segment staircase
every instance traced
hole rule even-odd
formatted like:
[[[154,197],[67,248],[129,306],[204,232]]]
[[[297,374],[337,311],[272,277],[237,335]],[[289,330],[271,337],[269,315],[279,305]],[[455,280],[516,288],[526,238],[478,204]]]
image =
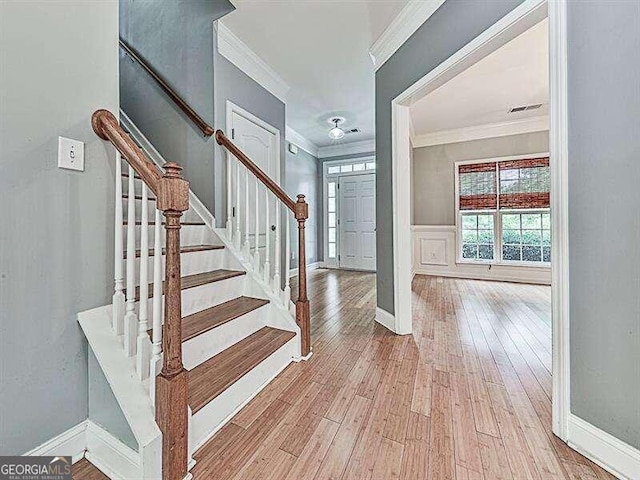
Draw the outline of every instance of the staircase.
[[[238,161],[235,168],[255,176],[256,195],[259,181],[264,185],[264,195],[244,204],[233,216],[230,205],[226,229],[216,229],[213,217],[188,188],[178,165],[166,162],[123,112],[120,124],[110,112],[96,111],[92,121],[97,135],[113,144],[120,153],[116,161],[114,294],[112,304],[78,314],[80,324],[139,445],[136,452],[122,445],[111,449],[99,442],[88,442],[86,457],[112,478],[159,478],[177,480],[190,477],[188,470],[194,466],[193,454],[290,362],[309,357],[307,284],[303,280],[295,308],[290,299],[288,260],[281,274],[280,250],[290,250],[288,233],[281,238],[279,225],[282,208],[293,212],[300,231],[300,269],[304,278],[304,225],[307,210],[303,195],[295,203],[277,186],[219,131],[216,138]],[[269,237],[267,222],[259,222],[258,211],[269,212],[269,201],[277,205],[276,240],[271,244],[262,240]],[[249,183],[233,185],[228,181],[229,196],[237,189],[249,189]],[[263,207],[252,210],[262,198]],[[284,231],[289,232],[288,216]]]

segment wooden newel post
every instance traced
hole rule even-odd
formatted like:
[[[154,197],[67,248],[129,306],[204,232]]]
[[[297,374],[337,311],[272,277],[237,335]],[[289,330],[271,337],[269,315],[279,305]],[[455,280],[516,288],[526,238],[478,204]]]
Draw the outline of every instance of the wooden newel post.
[[[305,244],[305,223],[308,217],[308,205],[305,200],[305,196],[299,193],[295,207],[294,214],[298,224],[298,286],[299,290],[296,305],[296,321],[301,330],[301,354],[304,358],[311,352],[310,326],[310,318],[309,301],[307,295],[306,261]]]
[[[165,316],[163,330],[163,364],[161,372],[156,381],[156,420],[163,434],[163,450],[162,454],[163,480],[182,480],[187,475],[188,453],[188,394],[187,373],[182,364],[181,307],[180,248],[180,220],[182,213],[189,208],[188,195],[189,183],[180,176],[182,168],[175,163],[169,162],[164,165],[165,173],[158,183],[157,205],[165,217],[166,245],[166,259],[164,288],[165,302]]]

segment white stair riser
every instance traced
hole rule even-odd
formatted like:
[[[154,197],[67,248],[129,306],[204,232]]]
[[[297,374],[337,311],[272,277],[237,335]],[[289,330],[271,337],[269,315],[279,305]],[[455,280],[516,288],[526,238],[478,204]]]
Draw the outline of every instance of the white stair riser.
[[[232,265],[227,260],[227,255],[224,249],[218,249],[216,250],[211,250],[191,252],[183,252],[181,255],[181,276],[185,276],[225,268],[232,269]],[[149,255],[147,264],[149,272],[153,272],[154,257]],[[140,272],[140,265],[141,259],[137,257],[135,263],[136,272]],[[166,258],[163,254],[162,263],[162,268],[164,272]],[[126,259],[123,264],[126,271]]]
[[[297,355],[295,338],[293,338],[252,370],[246,374],[204,407],[193,415],[192,431],[190,435],[192,442],[190,448],[193,452],[202,445],[216,431],[220,428],[227,419],[252,398],[279,372]]]
[[[268,312],[267,306],[263,306],[198,336],[183,343],[183,362],[186,369],[189,370],[197,366],[240,341],[265,326]]]
[[[191,209],[183,213],[182,220],[184,222],[200,222],[202,221],[196,212]],[[148,219],[150,222],[155,220],[155,214],[156,204],[155,200],[150,200],[147,202],[148,214]],[[141,221],[142,217],[142,199],[135,199],[135,214],[136,221]],[[123,206],[123,218],[128,219],[128,198],[122,198]]]
[[[181,246],[194,246],[206,244],[217,244],[217,237],[209,228],[204,225],[182,225],[180,235]],[[136,238],[136,245],[140,246],[140,238],[141,226],[137,224],[135,228]],[[154,226],[149,226],[149,239],[150,245],[153,245],[154,233]],[[165,246],[165,241],[164,224],[161,229],[162,233],[162,245]],[[126,243],[127,233],[127,226],[124,224],[124,240]]]
[[[183,317],[206,309],[236,298],[242,295],[244,283],[244,275],[234,277],[200,286],[182,290],[181,312]],[[150,318],[152,313],[153,301],[151,297],[148,301],[148,310]],[[136,302],[137,309],[139,302]],[[164,304],[164,297],[162,303]]]

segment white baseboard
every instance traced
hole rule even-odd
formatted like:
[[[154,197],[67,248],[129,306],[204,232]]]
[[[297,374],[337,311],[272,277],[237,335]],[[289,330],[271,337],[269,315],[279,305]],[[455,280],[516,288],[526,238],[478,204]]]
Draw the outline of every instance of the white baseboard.
[[[25,453],[24,456],[71,456],[73,464],[83,458],[85,454],[86,440],[87,420],[86,420],[55,437],[45,442],[41,445]]]
[[[581,453],[612,474],[622,480],[640,480],[640,451],[576,416],[572,414],[569,418],[569,428],[568,443],[572,448]]]
[[[376,312],[375,321],[377,322],[389,330],[395,333],[395,316],[391,314],[385,310],[379,307],[376,307]]]
[[[315,262],[307,265],[307,271],[315,270],[316,269],[320,268],[324,268],[324,263],[322,262]],[[294,268],[289,271],[289,279],[298,275],[298,268]]]
[[[95,466],[111,479],[120,479],[125,480],[143,478],[140,466],[140,457],[138,453],[123,443],[101,427],[90,420],[87,420],[86,435],[86,458]]]
[[[416,275],[438,276],[442,277],[492,281],[544,285],[550,285],[549,276],[551,272],[535,267],[506,267],[510,269],[518,268],[522,270],[513,274],[500,271],[500,266],[494,266],[491,271],[486,270],[486,267],[474,265],[463,265],[459,268],[450,269],[434,267],[420,267],[414,269],[412,278]]]

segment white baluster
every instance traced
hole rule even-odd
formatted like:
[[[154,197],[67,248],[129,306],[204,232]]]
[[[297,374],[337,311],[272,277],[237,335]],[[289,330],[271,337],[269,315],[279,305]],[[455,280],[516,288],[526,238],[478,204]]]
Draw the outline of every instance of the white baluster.
[[[271,271],[270,273],[270,214],[269,209],[270,205],[269,198],[269,189],[265,187],[265,228],[266,236],[265,243],[266,241],[265,252],[264,273],[263,278],[265,283],[269,284]]]
[[[249,212],[249,172],[248,168],[245,168],[245,201],[244,205],[245,217],[245,236],[244,241],[243,252],[245,260],[249,260],[250,248],[249,227],[250,223]]]
[[[236,204],[235,208],[236,220],[236,233],[234,238],[236,249],[239,250],[241,245],[240,209],[240,163],[236,161]]]
[[[273,289],[274,293],[278,294],[281,290],[280,272],[281,256],[280,226],[280,202],[276,200],[275,217],[275,223],[276,229],[275,234],[274,257],[274,261],[275,269],[274,267]]]
[[[136,226],[135,209],[135,198],[134,169],[129,165],[128,172],[129,176],[128,181],[128,206],[127,229],[126,285],[126,311],[124,321],[124,350],[126,356],[133,356],[136,352],[136,344],[138,324],[138,319],[135,310],[135,260],[136,256],[135,247],[135,230]]]
[[[161,214],[160,210],[156,208],[155,213],[154,244],[153,288],[153,306],[152,357],[150,367],[150,392],[153,404],[155,404],[155,379],[161,368],[162,334],[163,317],[162,284],[164,276],[162,266],[162,235]]]
[[[232,211],[232,179],[231,170],[232,166],[231,161],[231,156],[228,152],[226,155],[227,177],[227,222],[226,220],[227,240],[229,241],[233,241],[233,234]]]
[[[149,285],[148,278],[149,245],[148,236],[148,230],[149,226],[148,217],[148,188],[143,181],[142,188],[141,221],[140,262],[140,285],[139,289],[140,293],[138,333],[137,343],[136,360],[137,370],[140,380],[145,380],[149,374],[150,356],[150,346],[148,331],[148,304],[149,300],[148,289]],[[157,255],[161,252],[154,252]]]
[[[259,241],[260,236],[259,233],[259,214],[260,210],[259,205],[259,185],[260,183],[256,177],[255,180],[255,239],[254,262],[254,270],[258,276],[260,273],[260,264]]]
[[[123,265],[124,261],[123,242],[123,208],[122,185],[122,159],[119,153],[116,155],[115,190],[115,245],[114,254],[115,258],[114,265],[114,293],[112,299],[112,327],[116,335],[122,335],[124,328],[125,300],[124,289],[124,278]]]
[[[290,306],[289,303],[291,298],[290,277],[291,244],[290,231],[290,225],[291,221],[288,212],[286,212],[285,221],[285,267],[284,271],[285,279],[285,286],[283,294],[283,302],[287,310]]]

